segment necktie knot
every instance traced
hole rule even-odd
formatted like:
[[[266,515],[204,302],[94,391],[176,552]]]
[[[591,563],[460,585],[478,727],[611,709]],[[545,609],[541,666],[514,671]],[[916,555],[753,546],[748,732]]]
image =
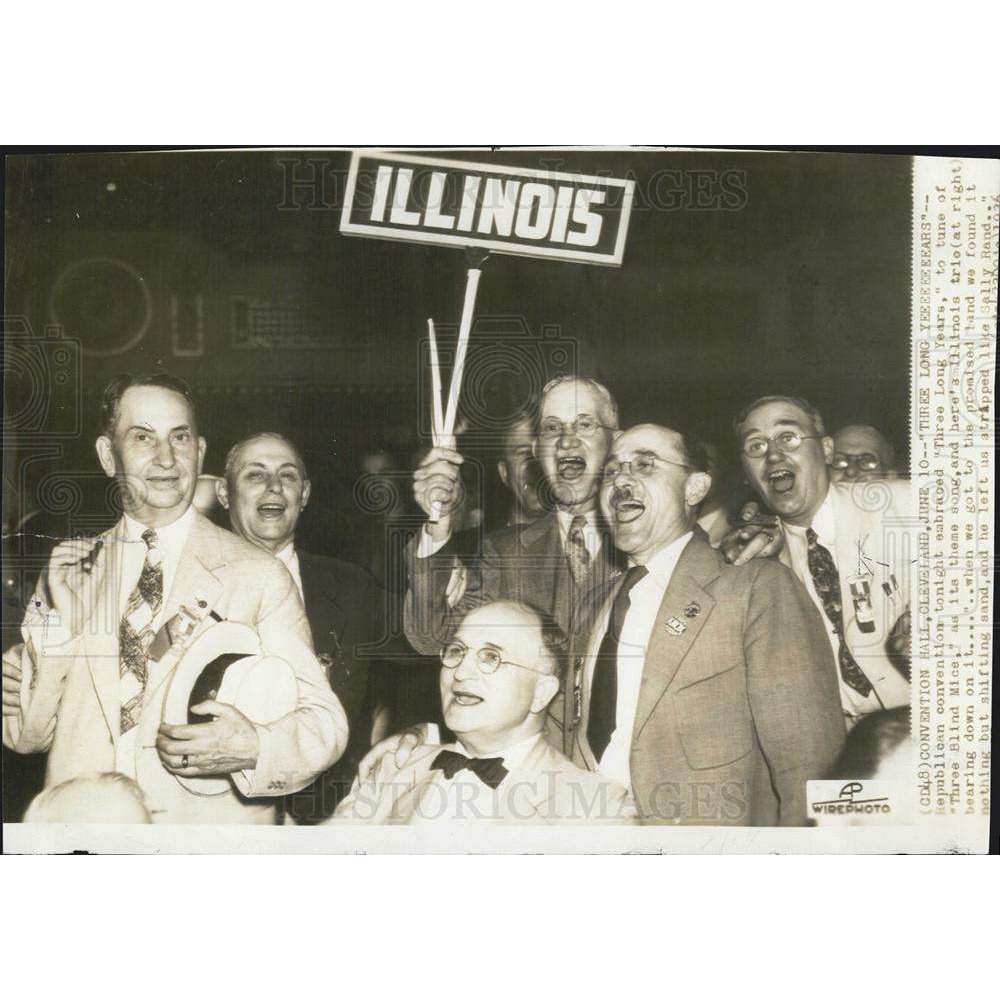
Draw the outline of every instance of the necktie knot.
[[[475,774],[481,781],[492,789],[496,789],[506,776],[508,772],[501,757],[484,758],[470,757],[456,751],[442,750],[434,759],[431,765],[431,770],[441,770],[448,781],[465,768]]]
[[[807,543],[810,548],[814,548],[818,541],[818,537],[815,531],[812,527],[807,527],[806,534]]]
[[[156,531],[152,528],[149,528],[142,532],[141,538],[146,544],[148,548],[152,548],[156,547],[158,543],[158,539]]]
[[[631,567],[627,572],[622,587],[623,594],[629,594],[636,584],[638,584],[648,573],[647,567],[643,565],[637,565]]]

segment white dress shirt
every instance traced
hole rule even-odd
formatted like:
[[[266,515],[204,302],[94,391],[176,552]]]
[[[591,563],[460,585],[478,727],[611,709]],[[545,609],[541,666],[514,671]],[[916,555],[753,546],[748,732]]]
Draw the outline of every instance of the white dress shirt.
[[[839,668],[839,653],[840,639],[835,627],[826,614],[822,601],[816,589],[808,563],[808,550],[807,527],[801,527],[782,522],[793,570],[806,589],[812,601],[821,613],[833,653],[843,711],[850,724],[862,715],[868,714],[880,708],[880,703],[873,690],[868,696],[863,696],[844,681]],[[816,533],[818,542],[828,550],[832,558],[836,560],[836,518],[829,490],[826,497],[809,526]]]
[[[618,645],[617,668],[616,728],[598,764],[598,772],[631,790],[630,765],[629,761],[634,724],[648,643],[667,588],[681,554],[694,534],[689,531],[657,552],[646,564],[647,573],[631,590],[629,608],[625,616]],[[588,691],[592,681],[595,663],[592,659],[588,666]],[[608,627],[610,612],[602,627],[602,636]]]
[[[466,767],[447,779],[443,770],[432,771],[431,785],[422,796],[420,806],[411,819],[411,823],[460,820],[494,819],[499,817],[499,796],[504,784],[493,790]],[[502,758],[504,767],[510,772],[520,767],[543,737],[539,732],[501,751],[479,754],[470,750],[459,741],[440,747],[461,753],[468,757]]]
[[[274,555],[285,565],[288,570],[304,603],[304,594],[300,571],[299,559],[292,540]]]
[[[163,596],[160,608],[150,624],[155,634],[162,626],[166,607],[177,568],[195,516],[194,506],[189,506],[182,516],[167,526],[155,528],[158,548],[162,554]],[[123,520],[124,537],[119,584],[119,609],[123,613],[140,577],[148,549],[141,535],[149,528],[125,513]],[[140,727],[136,726],[120,737],[116,745],[116,770],[135,778],[136,743]]]

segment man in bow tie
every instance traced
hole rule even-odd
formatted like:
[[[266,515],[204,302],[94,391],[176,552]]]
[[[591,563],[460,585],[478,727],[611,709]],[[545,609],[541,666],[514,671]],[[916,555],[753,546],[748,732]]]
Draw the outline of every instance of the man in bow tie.
[[[845,739],[830,654],[818,613],[790,571],[773,560],[756,560],[742,567],[729,566],[695,521],[711,482],[704,448],[689,437],[648,423],[617,434],[602,476],[601,506],[618,548],[628,555],[629,567],[618,579],[599,614],[584,654],[577,658],[556,718],[573,761],[631,789],[642,822],[702,825],[798,825],[806,822],[806,780],[823,777]]]
[[[634,814],[623,787],[576,766],[545,741],[543,733],[547,708],[558,691],[565,658],[563,634],[529,606],[510,601],[497,601],[469,612],[441,652],[440,688],[445,722],[458,738],[446,746],[423,742],[400,767],[391,753],[384,755],[369,780],[359,781],[338,808],[334,818],[381,823],[416,823],[440,820],[499,820],[509,822],[542,823],[570,821],[617,822],[630,820]]]

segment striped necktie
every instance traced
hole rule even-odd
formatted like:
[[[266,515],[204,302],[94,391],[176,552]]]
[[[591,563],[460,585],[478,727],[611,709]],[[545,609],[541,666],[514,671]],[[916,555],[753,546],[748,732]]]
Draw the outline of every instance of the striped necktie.
[[[147,681],[148,650],[155,633],[153,623],[162,605],[163,593],[162,555],[155,530],[148,529],[141,535],[148,548],[139,579],[126,604],[126,609],[119,626],[120,674],[120,733],[124,735],[136,725],[141,711],[143,696]]]
[[[586,545],[584,534],[586,526],[586,518],[582,515],[575,515],[572,520],[567,537],[566,554],[572,579],[577,586],[581,585],[586,578],[590,568],[590,555]]]
[[[840,674],[846,684],[865,698],[872,692],[872,686],[852,655],[844,637],[842,603],[842,597],[837,567],[829,550],[819,543],[817,533],[811,527],[806,530],[808,566],[817,592],[829,621],[833,624],[839,640],[838,659]]]

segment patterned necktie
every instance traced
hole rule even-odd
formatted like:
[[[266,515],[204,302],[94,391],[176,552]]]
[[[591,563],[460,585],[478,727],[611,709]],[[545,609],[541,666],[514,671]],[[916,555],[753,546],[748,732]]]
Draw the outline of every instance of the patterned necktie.
[[[590,694],[587,739],[595,758],[599,761],[608,745],[616,726],[617,688],[617,660],[619,639],[626,614],[630,606],[630,591],[648,572],[645,566],[633,566],[628,571],[614,601],[607,629],[597,654]]]
[[[584,534],[586,526],[586,518],[582,515],[577,515],[573,517],[567,537],[566,554],[572,579],[576,585],[581,585],[586,578],[590,568],[590,555],[586,545]]]
[[[476,775],[481,781],[492,789],[496,789],[509,772],[503,765],[503,758],[499,757],[485,758],[470,758],[460,753],[449,750],[442,750],[434,759],[431,765],[432,770],[442,770],[446,779],[450,779],[461,770],[467,769]]]
[[[126,604],[126,609],[119,628],[120,672],[120,731],[123,735],[135,726],[140,715],[147,678],[148,650],[154,636],[153,622],[162,604],[163,590],[162,554],[159,548],[155,530],[147,529],[142,535],[147,551],[140,577]]]
[[[816,589],[828,618],[833,625],[839,638],[838,659],[840,672],[844,682],[861,695],[867,697],[872,691],[872,685],[857,664],[846,643],[843,630],[842,598],[838,571],[830,551],[819,543],[816,533],[812,528],[807,528],[806,535],[808,545],[807,554],[808,566]]]

